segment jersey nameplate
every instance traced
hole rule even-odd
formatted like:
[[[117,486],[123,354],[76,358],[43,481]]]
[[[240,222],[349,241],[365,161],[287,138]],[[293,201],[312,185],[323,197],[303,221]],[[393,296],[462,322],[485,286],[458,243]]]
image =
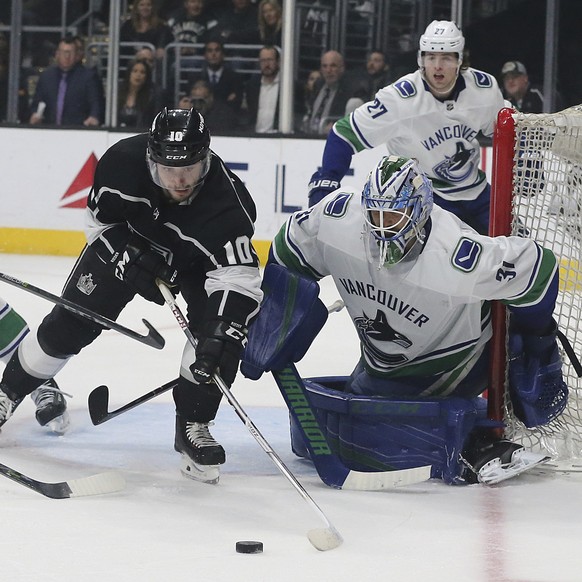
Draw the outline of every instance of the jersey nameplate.
[[[481,244],[476,241],[463,237],[459,242],[451,260],[453,266],[465,272],[470,272],[474,270],[478,263],[482,250]]]

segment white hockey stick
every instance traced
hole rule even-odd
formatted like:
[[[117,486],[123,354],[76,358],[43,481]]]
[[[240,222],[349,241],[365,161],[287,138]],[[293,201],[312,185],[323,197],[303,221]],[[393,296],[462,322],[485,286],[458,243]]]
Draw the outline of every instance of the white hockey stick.
[[[32,478],[12,468],[0,463],[0,474],[47,497],[55,499],[105,494],[122,490],[125,486],[125,481],[119,473],[111,472],[102,473],[61,482],[51,483],[40,481]]]
[[[221,377],[216,372],[213,376],[213,380],[234,409],[241,420],[264,451],[301,496],[306,501],[322,520],[325,524],[325,528],[315,528],[308,531],[307,536],[312,545],[318,550],[325,551],[336,548],[343,542],[343,538],[324,513],[273,449],[243,409]],[[171,309],[173,314],[192,346],[196,349],[197,341],[189,329],[187,322],[175,300],[174,296],[165,284],[158,279],[157,283],[166,303]]]

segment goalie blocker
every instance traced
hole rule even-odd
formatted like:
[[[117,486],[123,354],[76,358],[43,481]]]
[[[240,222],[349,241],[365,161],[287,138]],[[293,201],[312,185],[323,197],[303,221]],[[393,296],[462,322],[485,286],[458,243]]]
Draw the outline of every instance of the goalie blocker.
[[[270,264],[266,267],[263,285],[265,296],[259,316],[250,327],[248,344],[243,355],[241,370],[246,377],[257,380],[266,370],[273,372],[290,411],[291,444],[293,452],[299,456],[312,459],[324,449],[336,455],[349,470],[370,472],[402,470],[432,464],[431,477],[442,479],[448,485],[481,482],[492,484],[514,476],[546,460],[545,456],[525,451],[522,446],[492,437],[492,429],[503,425],[487,418],[485,398],[454,398],[438,400],[422,400],[398,401],[387,398],[355,395],[342,391],[348,377],[328,377],[301,379],[290,362],[300,361],[327,319],[320,314],[326,309],[318,298],[318,284],[278,265]],[[291,395],[286,384],[295,386]]]

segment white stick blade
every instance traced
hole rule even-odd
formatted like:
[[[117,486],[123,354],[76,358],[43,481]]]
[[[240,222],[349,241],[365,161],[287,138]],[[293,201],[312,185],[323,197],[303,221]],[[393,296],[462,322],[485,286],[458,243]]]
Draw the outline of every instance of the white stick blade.
[[[337,548],[343,542],[343,538],[335,528],[330,527],[328,528],[315,528],[308,531],[307,536],[312,545],[319,551],[325,551]]]
[[[414,468],[383,472],[372,472],[350,471],[342,486],[342,489],[361,490],[366,490],[371,491],[395,488],[414,484],[426,481],[430,478],[431,465]]]
[[[74,497],[96,495],[104,494],[119,491],[125,488],[125,481],[122,475],[116,472],[106,472],[87,477],[66,481],[71,491],[70,497]]]

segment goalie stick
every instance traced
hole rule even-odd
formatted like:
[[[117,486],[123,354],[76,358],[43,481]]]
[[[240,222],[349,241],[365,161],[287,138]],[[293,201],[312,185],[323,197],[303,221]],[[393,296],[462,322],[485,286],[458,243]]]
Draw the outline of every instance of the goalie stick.
[[[161,335],[146,319],[142,319],[142,321],[149,331],[147,335],[142,335],[111,320],[99,314],[94,312],[63,298],[6,274],[0,272],[0,280],[40,297],[99,324],[157,349],[162,349],[165,344],[165,340]]]
[[[84,496],[105,494],[122,490],[125,486],[125,481],[120,474],[113,472],[107,472],[62,482],[50,483],[37,480],[30,477],[12,468],[0,463],[0,474],[36,492],[53,499],[61,499]]]
[[[116,410],[108,411],[109,395],[109,388],[105,385],[101,385],[90,392],[88,399],[88,408],[91,420],[94,425],[98,425],[107,421],[159,395],[176,387],[179,380],[175,379],[141,396]]]
[[[326,551],[338,547],[343,541],[342,536],[331,523],[325,514],[273,449],[240,405],[228,387],[218,373],[214,373],[212,378],[222,393],[227,399],[241,420],[264,451],[301,496],[317,514],[325,524],[325,528],[313,528],[306,533],[310,542],[317,550]],[[175,300],[174,296],[165,284],[158,280],[157,284],[166,302],[191,345],[196,349],[197,341],[189,329],[187,322]]]

